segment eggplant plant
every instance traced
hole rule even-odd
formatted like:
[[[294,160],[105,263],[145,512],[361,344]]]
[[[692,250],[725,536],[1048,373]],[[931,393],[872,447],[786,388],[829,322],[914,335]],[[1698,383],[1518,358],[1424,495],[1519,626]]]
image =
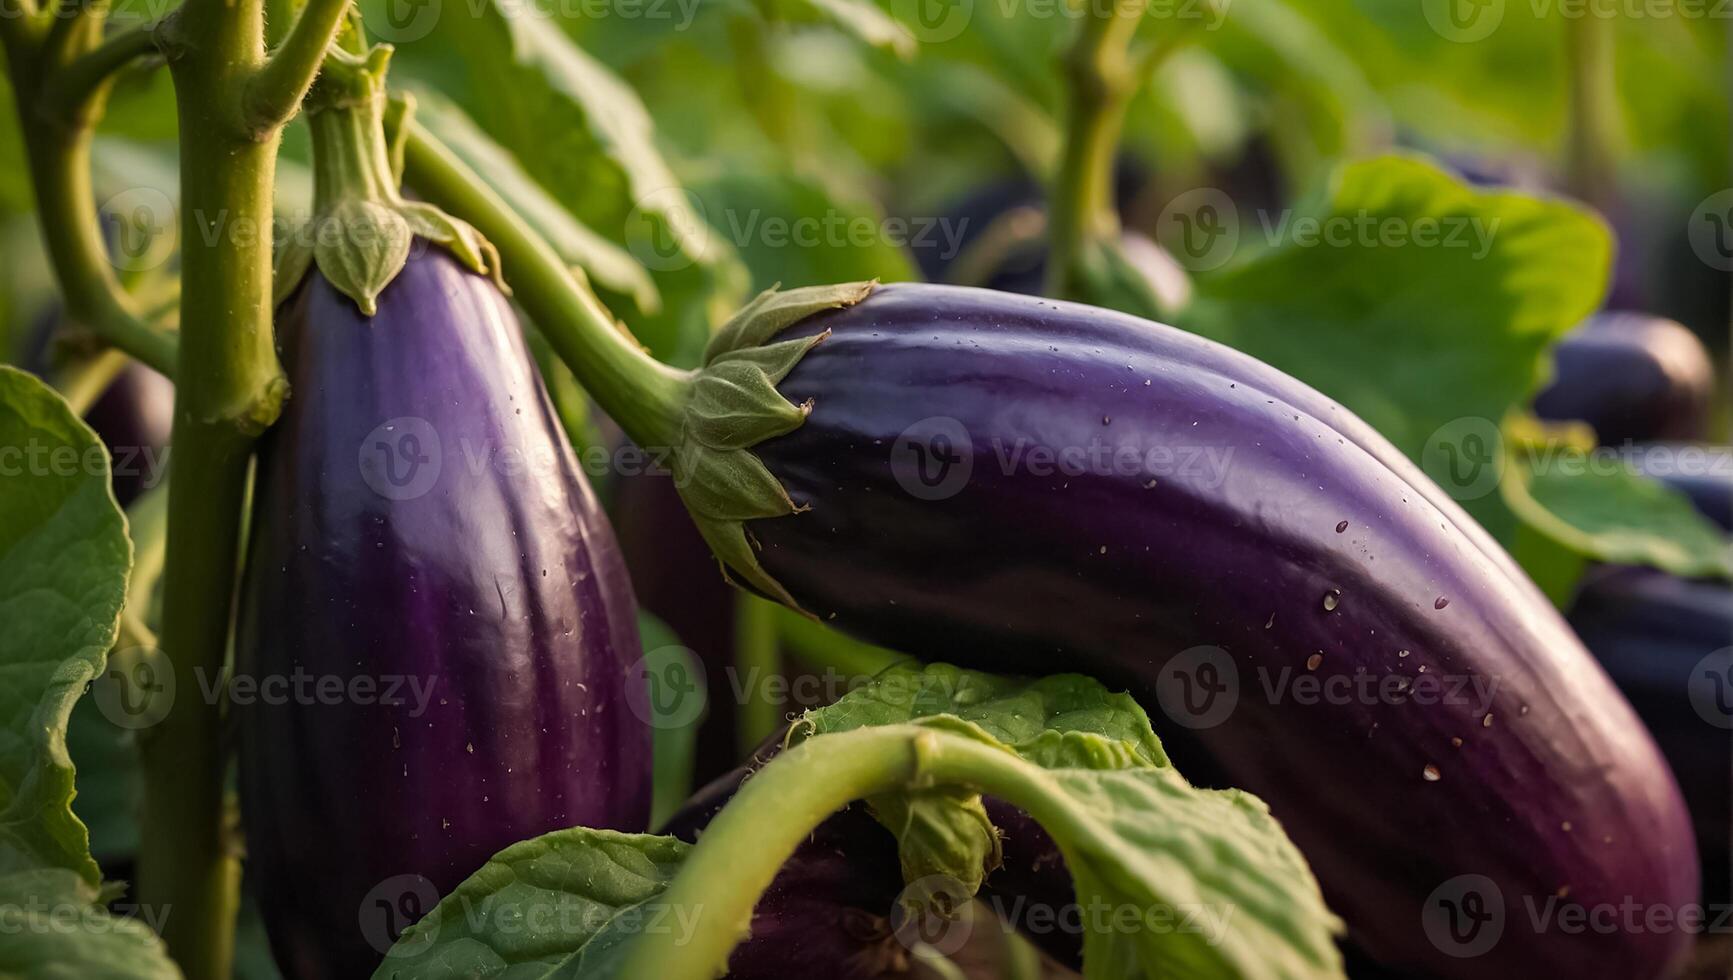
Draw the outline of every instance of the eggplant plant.
[[[0,914],[0,975],[142,978],[1001,978],[1330,978],[1370,969],[1412,977],[1673,976],[1696,954],[1704,902],[1726,901],[1726,611],[1725,482],[1684,469],[1584,474],[1558,464],[1597,452],[1582,420],[1604,441],[1704,438],[1714,367],[1660,320],[1624,323],[1647,358],[1600,361],[1600,326],[1565,335],[1600,305],[1613,250],[1603,222],[1575,204],[1472,188],[1410,155],[1368,156],[1379,121],[1301,133],[1319,117],[1362,109],[1376,80],[1295,61],[1359,22],[1300,0],[1234,15],[1224,3],[1182,12],[1142,0],[1082,8],[1064,33],[1033,11],[945,27],[858,0],[697,10],[678,28],[494,2],[385,12],[346,0],[183,0],[161,9],[86,0],[7,0],[0,18],[18,182],[0,173],[0,219],[33,208],[56,335],[7,336],[26,371],[0,365]],[[858,211],[883,219],[977,181],[984,133],[1033,175],[1030,193],[937,256],[907,240],[858,245]],[[1231,141],[1352,159],[1287,214],[1243,213],[1220,188],[1179,189]],[[1593,204],[1611,183],[1602,31],[1572,27],[1572,186]],[[110,230],[174,207],[175,246],[148,269]],[[173,195],[122,149],[172,136]],[[629,442],[668,473],[628,478],[611,447]],[[993,281],[1005,291],[913,282],[919,250],[932,278]],[[148,485],[126,482],[126,450],[151,453]],[[1137,205],[1116,193],[1116,168],[1142,175]],[[1227,101],[1175,111],[1174,94],[1212,91]],[[758,685],[830,684],[768,701]],[[42,318],[2,302],[0,324]]]

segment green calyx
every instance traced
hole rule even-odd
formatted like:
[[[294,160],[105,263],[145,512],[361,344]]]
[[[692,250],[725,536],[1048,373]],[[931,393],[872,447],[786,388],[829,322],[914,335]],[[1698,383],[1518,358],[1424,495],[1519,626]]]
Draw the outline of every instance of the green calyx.
[[[828,336],[828,332],[786,341],[771,340],[783,330],[820,311],[851,306],[867,298],[877,281],[783,290],[774,287],[760,294],[725,324],[707,347],[704,365],[695,372],[673,455],[675,485],[698,528],[723,567],[724,574],[785,605],[803,612],[787,590],[761,566],[745,521],[792,515],[803,510],[750,448],[763,441],[793,431],[804,422],[813,405],[792,403],[775,388],[805,355]]]
[[[402,132],[401,118],[414,108],[412,101],[387,99],[385,80],[392,48],[382,44],[361,55],[333,49],[305,104],[306,115],[313,138],[315,192],[313,217],[278,243],[275,255],[275,304],[287,298],[314,265],[337,290],[354,300],[365,315],[375,314],[378,296],[406,265],[416,237],[441,245],[477,274],[491,275],[501,290],[509,292],[501,276],[497,251],[475,228],[429,204],[404,200],[398,188],[401,166],[395,164],[385,124],[388,111],[398,117],[393,131]]]

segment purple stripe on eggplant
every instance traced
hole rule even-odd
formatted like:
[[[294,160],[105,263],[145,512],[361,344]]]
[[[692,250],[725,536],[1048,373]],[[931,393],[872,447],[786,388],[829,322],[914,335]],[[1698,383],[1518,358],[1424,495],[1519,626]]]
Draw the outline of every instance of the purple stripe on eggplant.
[[[805,513],[748,523],[765,569],[822,621],[896,650],[985,670],[1037,674],[1080,671],[1170,710],[1160,732],[1179,768],[1201,784],[1239,786],[1265,799],[1312,864],[1355,939],[1381,960],[1426,976],[1525,976],[1543,970],[1638,978],[1663,975],[1689,945],[1683,933],[1536,934],[1524,909],[1549,900],[1676,907],[1697,898],[1696,852],[1680,792],[1639,720],[1559,616],[1490,537],[1380,436],[1321,394],[1253,359],[1166,326],[1076,305],[951,287],[892,285],[850,308],[808,317],[779,339],[830,331],[778,387],[792,403],[814,402],[804,426],[754,448]],[[1480,956],[1459,959],[1425,928],[1439,900],[1469,874],[1492,882],[1510,913],[1502,938]],[[1045,454],[1080,453],[1067,471]]]
[[[576,464],[526,351],[514,313],[493,285],[434,248],[414,255],[368,319],[316,273],[278,313],[285,367],[294,388],[283,417],[260,446],[254,522],[238,637],[238,679],[260,685],[260,697],[237,699],[242,803],[250,867],[278,961],[290,978],[366,976],[400,929],[507,844],[573,825],[640,831],[649,817],[649,729],[627,699],[628,670],[640,655],[631,590],[612,532]],[[308,694],[268,700],[261,685],[298,679]],[[348,693],[321,695],[320,678]]]

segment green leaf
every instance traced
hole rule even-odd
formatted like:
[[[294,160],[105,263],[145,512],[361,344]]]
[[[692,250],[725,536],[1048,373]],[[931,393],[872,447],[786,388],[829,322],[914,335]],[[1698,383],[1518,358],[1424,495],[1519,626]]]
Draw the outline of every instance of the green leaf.
[[[637,311],[655,313],[662,303],[653,279],[630,253],[583,224],[531,177],[508,151],[492,139],[450,100],[421,88],[417,93],[416,118],[478,173],[567,262],[583,271],[597,287],[629,297]]]
[[[1720,528],[1703,517],[1684,494],[1621,466],[1589,465],[1593,457],[1542,458],[1517,456],[1500,485],[1505,498],[1527,527],[1569,552],[1601,562],[1651,566],[1677,576],[1733,578],[1733,544]]]
[[[160,940],[148,925],[135,920],[113,916],[98,903],[98,890],[74,872],[63,868],[42,868],[0,875],[0,916],[6,923],[6,941],[0,944],[0,977],[100,977],[106,980],[177,980],[181,975],[168,956]]]
[[[6,680],[0,687],[0,873],[48,867],[68,869],[94,889],[101,875],[90,855],[87,830],[73,813],[74,769],[65,744],[69,713],[88,683],[101,672],[116,633],[132,556],[124,519],[111,494],[106,450],[56,393],[26,373],[0,364],[0,623],[0,672]]]
[[[1224,215],[1209,243],[1187,234],[1180,219],[1159,230],[1180,262],[1219,263],[1226,247],[1243,259],[1197,277],[1195,295],[1179,325],[1244,351],[1305,381],[1344,404],[1417,461],[1431,434],[1460,419],[1498,420],[1526,405],[1547,370],[1545,355],[1553,342],[1595,309],[1605,292],[1611,254],[1607,229],[1597,217],[1566,202],[1476,190],[1420,159],[1391,156],[1345,166],[1313,202],[1293,213]],[[1464,501],[1485,522],[1497,498]]]
[[[790,728],[790,742],[829,733],[936,718],[955,719],[973,735],[1007,746],[1024,759],[1044,767],[1112,768],[1169,765],[1145,711],[1129,695],[1112,693],[1099,683],[1082,675],[1059,675],[1036,680],[997,676],[944,665],[897,664],[829,706],[808,711]],[[999,839],[977,793],[950,785],[888,794],[868,800],[877,819],[897,837],[904,879],[912,885],[934,875],[960,883],[962,897],[975,894],[987,873],[1000,865]],[[959,894],[955,888],[926,889],[934,897],[953,901]],[[927,897],[911,889],[910,901]]]
[[[833,704],[804,713],[794,729],[812,735],[909,722],[946,714],[968,723],[1027,760],[1047,768],[1114,768],[1130,766],[1167,767],[1170,763],[1144,709],[1126,693],[1114,693],[1094,679],[1074,674],[1054,675],[1036,680],[987,674],[943,664],[898,663],[885,669],[869,684],[847,694]],[[1081,753],[1079,735],[1092,736],[1119,749],[1114,755]]]
[[[496,977],[523,980],[561,976],[601,977],[595,961],[622,940],[643,931],[642,907],[663,893],[690,847],[674,838],[577,828],[548,834],[507,847],[440,901],[431,913],[403,933],[373,976],[378,980],[474,980]]]
[[[658,148],[652,120],[641,99],[621,78],[580,48],[546,16],[528,4],[485,3],[425,10],[408,24],[395,23],[383,0],[366,3],[368,28],[386,41],[403,43],[393,71],[448,95],[544,189],[584,225],[629,250],[651,273],[662,301],[660,313],[635,317],[632,332],[659,358],[684,367],[696,364],[713,325],[739,304],[745,275],[732,251],[712,229]],[[610,305],[630,299],[600,286],[597,293]]]
[[[912,58],[916,50],[915,38],[895,20],[867,0],[783,0],[777,6],[778,19],[808,19],[828,22],[868,47],[884,51],[902,58]]]

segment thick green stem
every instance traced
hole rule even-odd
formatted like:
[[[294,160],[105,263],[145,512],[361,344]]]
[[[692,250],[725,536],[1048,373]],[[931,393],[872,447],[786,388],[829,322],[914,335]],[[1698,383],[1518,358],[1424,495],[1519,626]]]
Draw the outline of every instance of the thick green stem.
[[[1571,193],[1581,200],[1603,210],[1612,204],[1614,177],[1614,156],[1617,144],[1619,96],[1615,82],[1613,58],[1616,22],[1610,12],[1604,17],[1591,6],[1579,16],[1566,17],[1566,52],[1569,69],[1569,139],[1567,171]]]
[[[179,112],[182,177],[182,238],[181,342],[173,441],[175,454],[164,579],[162,649],[174,665],[176,689],[183,692],[166,718],[140,742],[146,790],[140,859],[140,898],[149,906],[171,910],[162,929],[170,951],[189,980],[222,980],[230,971],[240,869],[237,846],[225,801],[221,705],[198,696],[224,669],[252,443],[274,419],[286,389],[273,349],[271,297],[271,220],[277,132],[260,139],[240,110],[241,94],[263,60],[263,18],[258,0],[188,0],[165,36]]]
[[[1060,299],[1076,295],[1088,243],[1117,235],[1118,222],[1113,203],[1113,168],[1127,107],[1135,91],[1138,71],[1129,58],[1129,46],[1146,5],[1130,0],[1099,0],[1088,5],[1090,13],[1064,64],[1070,87],[1066,142],[1061,164],[1050,195],[1049,252],[1045,293]]]
[[[565,262],[492,189],[450,150],[419,125],[412,125],[405,146],[405,180],[430,202],[473,225],[497,247],[512,293],[585,389],[636,443],[651,448],[676,446],[691,376],[656,361],[637,344],[594,295],[574,280]]]

